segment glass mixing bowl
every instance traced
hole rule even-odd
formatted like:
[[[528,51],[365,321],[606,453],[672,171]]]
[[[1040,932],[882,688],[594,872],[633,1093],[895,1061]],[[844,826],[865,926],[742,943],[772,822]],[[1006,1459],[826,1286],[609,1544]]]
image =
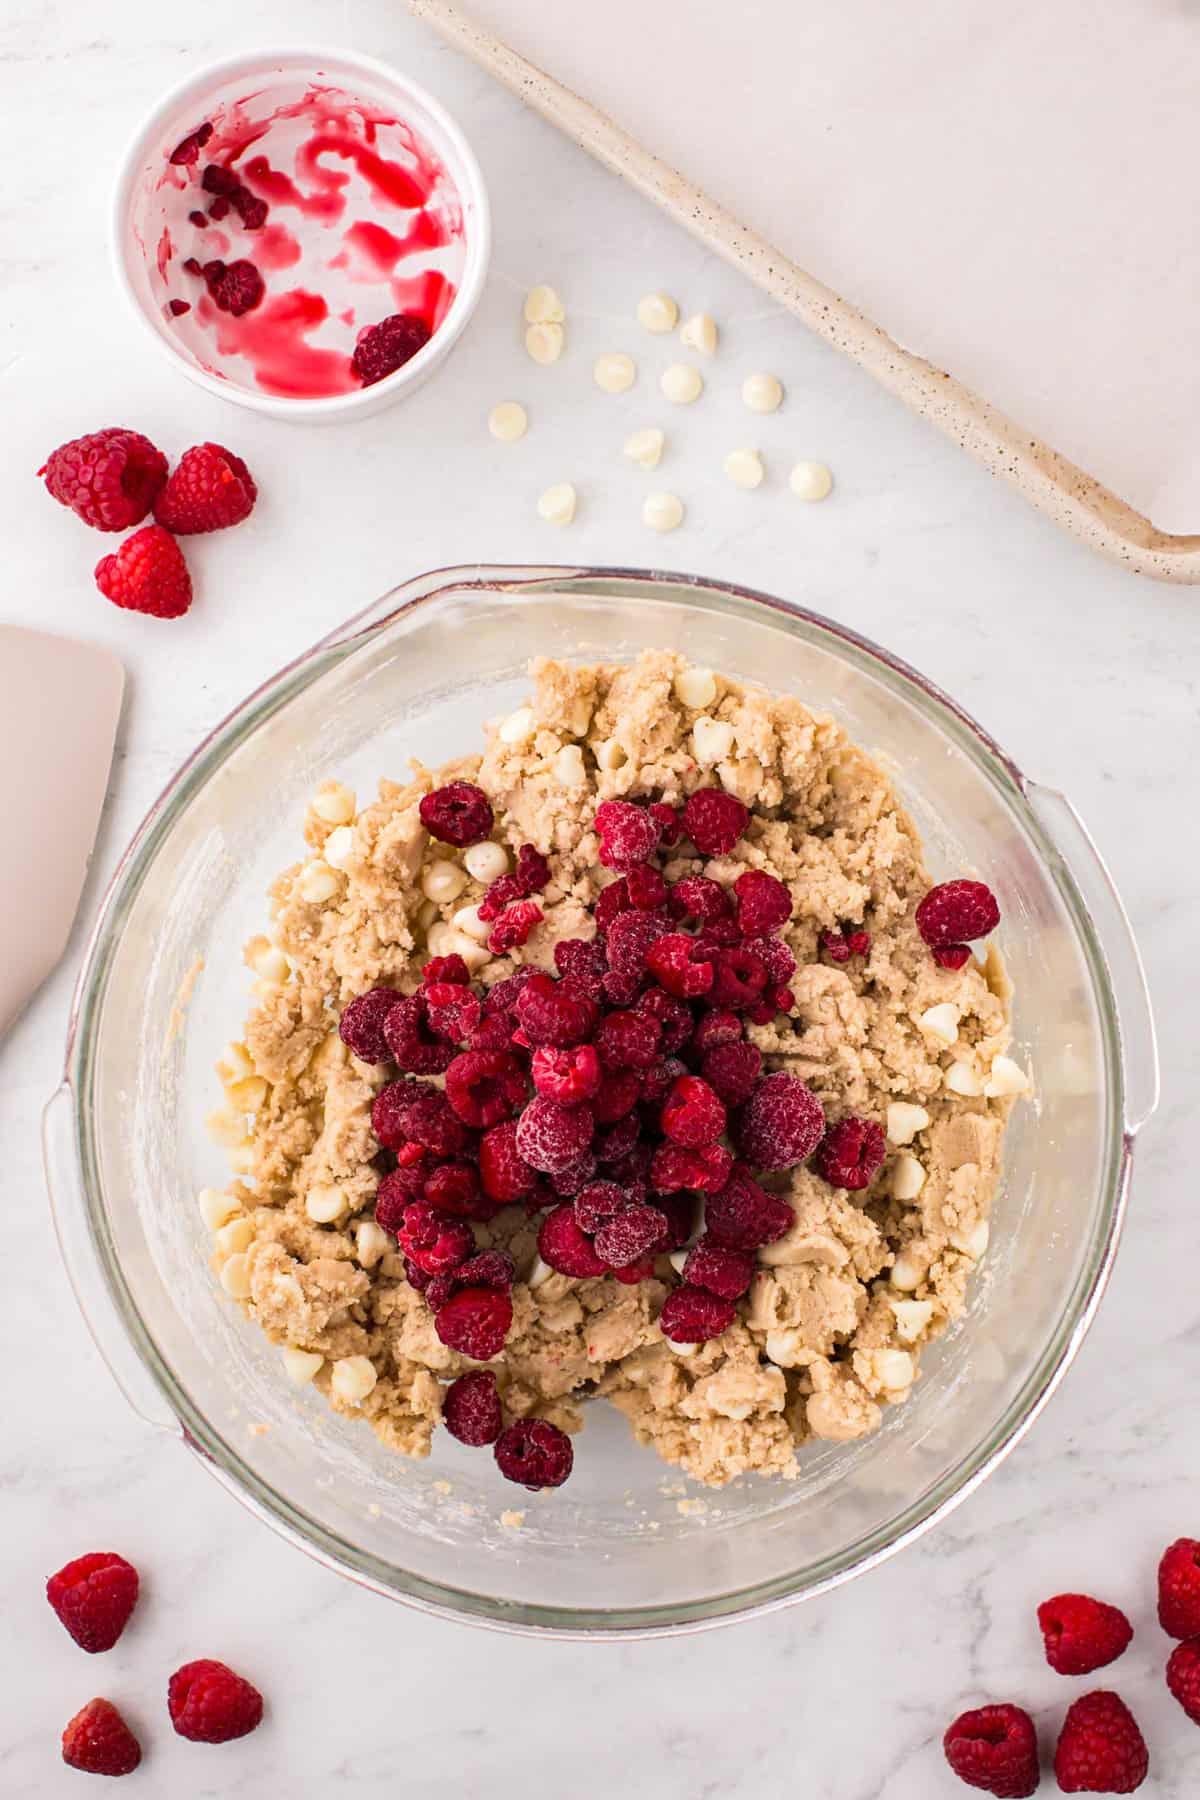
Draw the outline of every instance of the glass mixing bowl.
[[[1081,824],[1062,798],[1029,782],[977,725],[913,671],[845,628],[768,596],[690,578],[611,571],[470,568],[432,575],[395,590],[262,687],[203,743],[150,813],[113,879],[77,987],[63,1085],[46,1112],[47,1158],[64,1256],[98,1344],[139,1413],[182,1439],[231,1491],[290,1540],[357,1581],[429,1610],[513,1629],[602,1636],[686,1629],[801,1599],[866,1569],[928,1527],[981,1481],[1029,1425],[1074,1355],[1104,1289],[1125,1205],[1134,1135],[1155,1105],[1157,1077],[1152,1025],[1136,948],[1110,881]],[[983,869],[1004,911],[1000,941],[1015,984],[1015,1052],[1034,1072],[1038,1098],[1014,1111],[991,1238],[966,1318],[925,1355],[921,1383],[876,1436],[850,1445],[806,1445],[794,1483],[744,1478],[696,1507],[679,1503],[694,1487],[630,1440],[624,1421],[603,1403],[591,1407],[572,1482],[554,1495],[528,1496],[501,1481],[491,1459],[439,1437],[432,1459],[416,1463],[383,1450],[367,1427],[334,1414],[316,1392],[288,1387],[276,1348],[222,1295],[207,1266],[209,1243],[193,1197],[226,1173],[202,1121],[219,1097],[211,1065],[246,1010],[241,944],[262,926],[267,883],[295,857],[304,803],[317,781],[334,773],[364,794],[416,754],[431,767],[476,745],[482,720],[519,703],[531,655],[627,661],[645,646],[665,647],[835,713],[854,738],[892,767],[938,873]]]

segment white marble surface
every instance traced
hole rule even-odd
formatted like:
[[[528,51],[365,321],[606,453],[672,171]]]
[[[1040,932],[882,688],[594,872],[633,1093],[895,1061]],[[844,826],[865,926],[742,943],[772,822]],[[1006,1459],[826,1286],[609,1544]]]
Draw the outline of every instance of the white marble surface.
[[[1140,1636],[1115,1676],[1153,1741],[1155,1795],[1183,1797],[1200,1785],[1200,1739],[1161,1688],[1165,1643],[1150,1619],[1153,1566],[1164,1541],[1200,1529],[1194,1363],[1200,1336],[1194,1187],[1196,846],[1194,789],[1198,600],[1106,568],[1038,518],[472,70],[425,38],[396,4],[210,0],[202,8],[8,0],[0,25],[0,529],[6,549],[0,615],[109,643],[126,661],[131,691],[84,917],[139,816],[201,733],[279,663],[397,579],[476,558],[662,563],[794,594],[894,647],[972,709],[1027,770],[1067,789],[1106,849],[1140,932],[1159,1009],[1166,1078],[1162,1112],[1141,1143],[1130,1224],[1109,1299],[1067,1385],[1010,1461],[938,1531],[867,1579],[806,1607],[718,1634],[617,1647],[511,1641],[404,1612],[312,1565],[243,1513],[177,1445],[155,1439],[129,1414],[91,1347],[55,1255],[41,1177],[37,1118],[55,1082],[79,943],[0,1052],[7,1283],[0,1319],[6,1394],[0,1449],[5,1633],[0,1651],[0,1792],[53,1797],[82,1789],[56,1761],[60,1725],[93,1692],[111,1693],[143,1727],[152,1752],[128,1791],[198,1800],[203,1796],[522,1796],[535,1787],[602,1797],[635,1780],[665,1800],[701,1795],[906,1800],[959,1791],[940,1763],[939,1732],[960,1707],[992,1695],[1028,1699],[1055,1722],[1071,1688],[1039,1665],[1032,1606],[1064,1586],[1098,1590],[1135,1610]],[[119,306],[106,265],[107,196],[119,146],[163,89],[201,61],[262,42],[336,41],[404,64],[456,110],[478,147],[496,204],[495,270],[479,318],[442,378],[402,410],[326,434],[257,421],[198,394],[153,357]],[[167,626],[116,613],[89,583],[101,544],[40,495],[32,473],[59,440],[111,422],[135,423],[172,450],[212,435],[247,455],[264,495],[248,527],[193,545],[201,595],[188,620]],[[627,428],[662,415],[646,376],[665,354],[628,321],[638,296],[655,285],[716,313],[726,333],[707,400],[669,423],[682,451],[668,478],[690,502],[687,527],[664,541],[638,523],[642,479],[616,454]],[[40,1599],[44,1576],[70,1554],[109,1544],[132,1553],[147,1575],[138,1621],[112,1655],[85,1663]],[[176,1661],[210,1652],[246,1667],[270,1696],[270,1723],[240,1748],[209,1751],[172,1738],[160,1697]],[[556,371],[527,364],[515,322],[521,289],[537,278],[557,282],[571,305],[571,353]],[[805,509],[777,488],[789,455],[828,459],[839,483],[829,504]],[[591,388],[591,355],[625,345],[642,357],[642,387],[618,401]],[[755,366],[777,369],[789,386],[786,410],[760,425],[741,410],[736,385]],[[755,440],[771,455],[774,492],[740,494],[719,473],[725,450]],[[482,422],[493,400],[525,398],[536,429],[517,449],[492,444]],[[578,523],[560,535],[533,516],[539,488],[564,477],[580,486]]]

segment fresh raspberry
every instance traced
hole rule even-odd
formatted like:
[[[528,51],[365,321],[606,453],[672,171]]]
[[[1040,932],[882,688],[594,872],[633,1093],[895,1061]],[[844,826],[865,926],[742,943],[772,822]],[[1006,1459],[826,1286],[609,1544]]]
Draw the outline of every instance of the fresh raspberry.
[[[261,275],[254,263],[246,259],[239,259],[227,265],[221,259],[213,259],[203,265],[203,275],[210,295],[218,309],[237,317],[255,309],[261,302],[265,293],[265,285]],[[215,216],[214,208],[209,210]]]
[[[950,971],[957,971],[964,967],[972,955],[969,946],[964,944],[952,944],[933,948],[931,955],[936,965]]]
[[[542,1419],[528,1418],[515,1421],[502,1432],[495,1445],[494,1454],[502,1474],[508,1479],[533,1491],[560,1486],[568,1479],[573,1466],[573,1451],[569,1437],[556,1426]]]
[[[524,888],[517,875],[510,872],[500,876],[489,884],[477,909],[481,922],[488,923],[496,921],[509,905],[526,897]]]
[[[69,1722],[62,1733],[62,1759],[68,1766],[80,1771],[104,1776],[117,1777],[130,1773],[138,1767],[141,1759],[140,1745],[116,1707],[108,1699],[96,1698],[83,1707]]]
[[[871,938],[869,933],[860,927],[846,933],[845,941],[852,957],[865,957],[870,953],[871,945]]]
[[[713,1242],[706,1236],[690,1250],[682,1271],[683,1283],[701,1288],[729,1300],[737,1299],[748,1291],[754,1274],[756,1260],[750,1253]]]
[[[168,161],[178,166],[192,166],[198,161],[199,153],[212,137],[214,127],[210,121],[204,121],[201,125],[182,139],[170,154]]]
[[[762,1169],[781,1170],[794,1167],[810,1155],[825,1132],[824,1110],[815,1095],[798,1077],[783,1070],[764,1076],[733,1121],[734,1142],[746,1161]]]
[[[372,385],[403,367],[429,342],[431,335],[430,327],[416,314],[396,313],[367,329],[358,339],[351,361],[353,370],[364,386]]]
[[[517,856],[516,876],[524,895],[530,896],[543,890],[551,880],[551,870],[547,858],[530,843],[520,845]]]
[[[73,511],[85,523],[103,531],[122,531],[144,519],[167,477],[167,459],[144,435],[127,428],[108,428],[68,442],[53,450],[40,472],[50,495]]]
[[[594,1119],[599,1124],[612,1124],[630,1115],[641,1097],[642,1084],[637,1072],[630,1070],[604,1071],[600,1087],[592,1103]]]
[[[481,788],[467,781],[455,781],[434,790],[422,798],[418,809],[421,823],[433,838],[460,848],[468,847],[486,839],[493,829],[494,815],[491,803]]]
[[[668,1057],[656,1062],[641,1073],[641,1102],[651,1128],[657,1128],[661,1125],[656,1109],[661,1109],[675,1083],[687,1073],[686,1065],[677,1057]]]
[[[1055,1752],[1054,1767],[1059,1787],[1065,1793],[1088,1792],[1123,1794],[1134,1792],[1147,1777],[1149,1762],[1147,1747],[1132,1713],[1116,1693],[1100,1690],[1083,1696],[1069,1707]]]
[[[791,1229],[796,1219],[791,1206],[785,1197],[769,1192],[753,1180],[745,1166],[736,1163],[727,1184],[707,1198],[705,1210],[706,1238],[712,1242],[735,1249],[752,1250],[777,1241]]]
[[[654,977],[669,994],[681,999],[697,998],[711,990],[714,980],[714,967],[711,950],[704,941],[685,934],[668,932],[650,945],[646,955],[646,966]]]
[[[153,502],[156,522],[177,535],[199,534],[234,526],[249,516],[257,497],[257,487],[243,459],[215,443],[207,442],[186,451]]]
[[[241,185],[239,176],[231,169],[217,163],[209,163],[202,172],[201,185],[204,191],[214,195],[231,198]]]
[[[425,1179],[421,1196],[438,1211],[457,1217],[485,1221],[495,1215],[499,1203],[481,1193],[479,1171],[469,1162],[449,1162],[434,1168]]]
[[[589,1147],[593,1131],[593,1115],[588,1105],[565,1107],[541,1096],[535,1096],[525,1108],[517,1122],[516,1148],[533,1168],[549,1174],[566,1168],[572,1161]]]
[[[855,1116],[847,1116],[829,1125],[816,1151],[814,1166],[823,1179],[835,1187],[851,1191],[862,1190],[869,1186],[882,1164],[886,1153],[886,1143],[883,1131],[878,1124]]]
[[[446,1070],[446,1098],[458,1117],[473,1128],[487,1128],[513,1116],[524,1101],[527,1089],[526,1077],[516,1058],[506,1051],[481,1052],[467,1051],[455,1057]]]
[[[701,1056],[716,1046],[741,1041],[743,1034],[743,1025],[736,1012],[726,1008],[715,1007],[703,1014],[696,1026],[691,1038],[691,1048]]]
[[[90,1653],[108,1651],[119,1639],[135,1607],[140,1583],[136,1569],[117,1553],[90,1553],[69,1562],[47,1580],[46,1593],[48,1601],[68,1633],[81,1648]]]
[[[705,1080],[691,1075],[683,1075],[674,1082],[663,1105],[660,1122],[664,1134],[674,1142],[692,1149],[701,1149],[716,1142],[726,1127],[726,1110],[718,1096]]]
[[[381,1145],[390,1150],[399,1151],[410,1141],[408,1118],[415,1104],[426,1096],[427,1090],[423,1084],[406,1077],[402,1077],[380,1090],[372,1105],[371,1119],[373,1132]]]
[[[749,810],[739,799],[719,788],[700,789],[688,799],[683,810],[682,821],[684,830],[698,850],[707,857],[724,855],[731,851],[746,829],[750,818]]]
[[[752,938],[765,935],[781,926],[790,918],[792,911],[791,895],[783,882],[761,870],[749,869],[739,876],[734,883],[737,909],[737,922],[744,936]]]
[[[943,1737],[943,1748],[949,1766],[967,1785],[983,1790],[1003,1800],[1024,1800],[1036,1791],[1040,1778],[1036,1730],[1028,1712],[1007,1702],[966,1712],[953,1721]]]
[[[540,907],[534,901],[524,900],[508,907],[497,922],[487,941],[489,949],[498,956],[526,943],[532,930],[544,917]]]
[[[1179,1538],[1165,1551],[1159,1565],[1158,1576],[1158,1618],[1163,1630],[1170,1636],[1182,1639],[1200,1634],[1200,1542],[1189,1538]]]
[[[955,880],[933,887],[917,906],[915,917],[918,930],[924,942],[932,948],[965,943],[986,936],[996,929],[1000,919],[999,907],[990,889],[984,883],[968,880]]]
[[[571,981],[574,991],[599,1001],[603,994],[602,979],[607,966],[607,958],[603,943],[598,940],[564,939],[554,945],[554,959],[556,968],[561,975]]]
[[[445,985],[468,986],[470,981],[470,975],[465,961],[461,955],[454,953],[448,956],[432,957],[427,961],[422,970],[422,983],[427,989],[435,985]]]
[[[629,898],[633,907],[638,910],[654,912],[661,908],[667,897],[667,883],[659,870],[647,864],[640,864],[631,869],[625,877]]]
[[[425,989],[428,1028],[437,1036],[460,1046],[469,1039],[480,1023],[482,1008],[481,999],[472,991],[456,982],[426,982]]]
[[[624,1116],[602,1130],[598,1130],[593,1141],[593,1149],[599,1163],[603,1165],[618,1162],[627,1156],[637,1143],[641,1132],[641,1122],[635,1111],[630,1110]]]
[[[727,1107],[735,1107],[743,1103],[753,1090],[761,1072],[762,1056],[756,1047],[746,1042],[738,1041],[716,1045],[705,1053],[701,1062],[701,1075]]]
[[[434,1320],[437,1336],[447,1347],[480,1362],[488,1362],[500,1353],[512,1324],[513,1306],[510,1295],[506,1292],[481,1286],[462,1288],[436,1310]]]
[[[442,1408],[443,1424],[452,1436],[466,1445],[480,1447],[494,1443],[499,1436],[503,1425],[502,1410],[494,1373],[488,1369],[476,1369],[465,1373],[452,1382],[443,1395]]]
[[[513,1010],[521,1028],[531,1044],[567,1047],[581,1043],[590,1035],[596,1018],[596,1005],[551,976],[539,971],[522,987]]]
[[[404,1214],[409,1204],[424,1197],[426,1171],[423,1165],[393,1170],[382,1179],[376,1192],[375,1217],[380,1227],[395,1236],[402,1227]]]
[[[606,1265],[579,1224],[573,1204],[565,1200],[549,1212],[542,1221],[538,1236],[538,1249],[543,1261],[556,1270],[576,1279],[596,1278],[606,1273]]]
[[[351,1000],[343,1011],[339,1023],[339,1035],[342,1041],[358,1059],[371,1065],[389,1061],[391,1053],[383,1031],[383,1024],[391,1008],[402,996],[395,990],[382,985]]]
[[[487,1250],[475,1255],[451,1272],[453,1281],[457,1285],[491,1289],[502,1292],[510,1292],[515,1282],[515,1266],[511,1257],[506,1252]]]
[[[656,1061],[662,1029],[657,1020],[639,1011],[617,1010],[604,1017],[596,1030],[594,1042],[601,1061],[607,1070],[644,1069]]]
[[[675,1144],[662,1144],[654,1151],[651,1169],[651,1185],[659,1193],[669,1193],[687,1189],[714,1195],[726,1186],[733,1166],[733,1155],[718,1143],[695,1149]]]
[[[414,1074],[425,1075],[443,1073],[457,1055],[455,1046],[436,1036],[429,1028],[426,994],[422,993],[399,998],[384,1018],[383,1029],[385,1038],[393,1059],[401,1070]]]
[[[542,1046],[535,1051],[530,1071],[536,1093],[565,1106],[578,1105],[593,1098],[601,1085],[601,1068],[596,1048],[586,1044],[571,1049]]]
[[[712,1005],[724,1008],[745,1008],[753,1006],[760,998],[768,984],[768,975],[761,957],[748,945],[717,948],[713,953],[714,978],[711,993]]]
[[[615,916],[633,909],[627,880],[623,877],[612,882],[601,891],[593,905],[593,918],[600,938],[606,937]]]
[[[500,1204],[512,1203],[526,1196],[534,1186],[535,1171],[519,1152],[517,1145],[518,1121],[508,1120],[485,1131],[479,1147],[479,1174],[484,1193]]]
[[[449,1104],[445,1094],[428,1086],[407,1110],[406,1123],[409,1141],[420,1146],[436,1158],[452,1158],[464,1149],[469,1139],[466,1128]]]
[[[736,1315],[736,1309],[733,1301],[697,1287],[684,1285],[673,1290],[664,1303],[659,1318],[659,1324],[664,1336],[677,1343],[700,1343],[719,1336],[731,1325]]]
[[[188,1740],[215,1744],[246,1736],[260,1724],[263,1713],[263,1697],[252,1684],[220,1661],[201,1659],[184,1665],[171,1676],[168,1685],[168,1710],[176,1732]]]
[[[656,850],[662,837],[662,826],[645,807],[622,800],[607,800],[596,808],[595,829],[600,840],[599,859],[603,866],[623,873],[648,860]]]
[[[172,536],[158,525],[142,527],[120,545],[117,551],[101,559],[95,567],[95,581],[101,592],[117,606],[159,618],[178,618],[189,610],[192,599],[192,583],[182,552]]]
[[[402,1225],[397,1235],[398,1245],[403,1254],[424,1272],[434,1275],[447,1273],[461,1265],[475,1252],[475,1242],[470,1227],[465,1220],[440,1214],[425,1199],[410,1202],[405,1211]]]
[[[1177,1645],[1168,1660],[1166,1668],[1166,1681],[1168,1689],[1194,1723],[1200,1724],[1200,1637],[1193,1637]]]
[[[691,1011],[684,1001],[669,994],[660,988],[650,988],[637,999],[635,1010],[638,1014],[656,1021],[660,1030],[659,1051],[665,1055],[672,1055],[683,1047],[691,1034],[694,1022]]]
[[[733,918],[733,905],[727,892],[718,882],[703,876],[688,876],[673,884],[668,895],[668,911],[678,920],[693,919],[704,925]]]
[[[595,1250],[606,1266],[614,1270],[624,1268],[664,1244],[667,1232],[667,1222],[663,1213],[651,1206],[635,1206],[625,1210],[598,1229],[594,1242]]]
[[[1037,1617],[1043,1636],[1047,1662],[1057,1673],[1073,1676],[1088,1674],[1114,1661],[1123,1654],[1133,1636],[1132,1628],[1123,1612],[1111,1605],[1080,1594],[1062,1594],[1038,1606]]]
[[[585,1185],[577,1194],[574,1201],[574,1216],[581,1231],[592,1236],[605,1225],[630,1208],[634,1203],[627,1191],[612,1180],[598,1180]]]
[[[651,815],[662,829],[661,846],[667,848],[675,846],[683,835],[681,819],[676,809],[663,802],[653,802],[649,808]]]

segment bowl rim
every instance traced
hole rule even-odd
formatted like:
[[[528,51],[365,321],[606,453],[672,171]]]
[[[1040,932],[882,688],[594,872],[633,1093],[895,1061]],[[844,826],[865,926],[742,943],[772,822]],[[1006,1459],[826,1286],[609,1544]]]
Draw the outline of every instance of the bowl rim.
[[[110,204],[109,246],[111,263],[118,288],[143,329],[176,370],[215,397],[270,417],[303,422],[332,422],[373,412],[416,389],[452,350],[475,312],[484,289],[491,258],[492,232],[490,203],[482,169],[464,130],[440,100],[393,65],[358,52],[303,43],[245,51],[209,62],[170,88],[138,125],[121,156]],[[135,181],[154,140],[170,115],[192,97],[198,99],[225,79],[295,62],[309,65],[314,78],[325,67],[369,77],[424,109],[454,150],[463,171],[463,203],[472,207],[471,229],[464,231],[466,255],[462,279],[447,315],[422,350],[385,380],[351,393],[314,398],[296,398],[259,392],[224,380],[185,357],[166,335],[159,331],[139,299],[130,274],[125,227]]]
[[[315,1560],[361,1585],[433,1615],[526,1635],[581,1639],[650,1637],[694,1632],[798,1604],[878,1566],[936,1525],[968,1497],[1024,1437],[1059,1385],[1091,1326],[1110,1277],[1127,1208],[1137,1127],[1125,1123],[1126,1070],[1120,1020],[1105,952],[1076,878],[1026,797],[1031,784],[985,729],[934,683],[862,634],[803,606],[738,584],[685,574],[614,567],[471,565],[435,571],[397,586],[281,668],[228,714],[186,759],[148,811],[112,875],[84,954],[68,1024],[64,1077],[73,1105],[72,1156],[88,1234],[103,1277],[105,1296],[185,1441],[219,1482],[256,1516]],[[526,604],[540,595],[643,598],[771,613],[809,639],[831,640],[836,650],[937,720],[1008,800],[1067,906],[1090,977],[1104,1054],[1106,1111],[1101,1214],[1059,1325],[992,1433],[892,1518],[800,1579],[795,1572],[695,1601],[614,1610],[499,1600],[401,1570],[350,1544],[269,1487],[197,1408],[160,1353],[129,1292],[108,1227],[91,1123],[96,1031],[109,969],[125,916],[165,835],[196,793],[251,732],[326,670],[400,620],[475,590]]]

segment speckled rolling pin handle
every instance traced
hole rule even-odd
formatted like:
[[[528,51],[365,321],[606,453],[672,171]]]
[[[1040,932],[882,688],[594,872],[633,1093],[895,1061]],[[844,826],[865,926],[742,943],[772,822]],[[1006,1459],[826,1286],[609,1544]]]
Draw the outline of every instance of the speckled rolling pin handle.
[[[1105,952],[1106,971],[1115,1001],[1122,1062],[1124,1125],[1126,1138],[1131,1140],[1156,1110],[1160,1092],[1160,1069],[1155,1027],[1148,984],[1133,928],[1108,868],[1078,812],[1061,792],[1027,781],[1023,783],[1025,795],[1045,829],[1053,853],[1057,851],[1073,879]]]
[[[616,172],[721,257],[739,269],[833,347],[860,365],[880,384],[929,421],[994,474],[1012,484],[1033,505],[1103,555],[1153,579],[1200,584],[1200,537],[1165,534],[1111,491],[947,373],[898,345],[854,306],[795,264],[669,165],[653,155],[603,113],[480,27],[448,0],[406,0],[410,10],[608,168]]]
[[[136,1352],[119,1319],[116,1296],[105,1275],[101,1252],[89,1222],[75,1139],[76,1094],[65,1080],[44,1109],[42,1124],[43,1157],[52,1218],[67,1276],[89,1333],[105,1365],[133,1412],[150,1428],[179,1435],[181,1428]]]

